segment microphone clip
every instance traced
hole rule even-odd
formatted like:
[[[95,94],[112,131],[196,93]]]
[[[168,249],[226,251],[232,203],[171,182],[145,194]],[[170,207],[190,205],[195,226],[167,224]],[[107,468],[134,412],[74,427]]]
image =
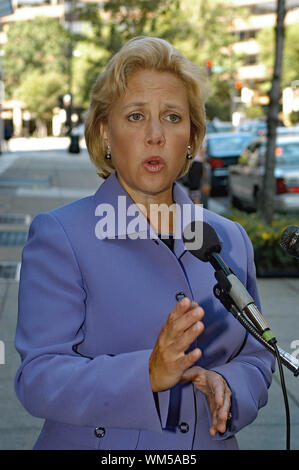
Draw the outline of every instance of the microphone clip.
[[[226,309],[226,310],[231,311],[234,315],[235,316],[234,308],[232,308],[234,305],[231,298],[229,294],[229,291],[231,286],[226,276],[222,270],[219,270],[215,271],[215,277],[218,282],[214,287],[213,290],[215,296],[223,305]]]

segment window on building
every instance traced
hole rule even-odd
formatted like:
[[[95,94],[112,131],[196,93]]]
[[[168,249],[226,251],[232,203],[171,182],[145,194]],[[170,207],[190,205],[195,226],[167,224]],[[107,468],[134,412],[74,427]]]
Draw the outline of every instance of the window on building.
[[[249,54],[244,57],[244,65],[256,65],[258,62],[258,54]]]

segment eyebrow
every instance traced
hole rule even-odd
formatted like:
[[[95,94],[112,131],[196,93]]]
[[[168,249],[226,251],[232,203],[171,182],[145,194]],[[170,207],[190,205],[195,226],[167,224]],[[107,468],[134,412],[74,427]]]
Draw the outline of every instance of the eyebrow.
[[[133,102],[128,104],[123,107],[123,109],[125,109],[133,107],[140,107],[144,106],[148,104],[148,102],[142,102],[136,101],[138,102]],[[168,108],[173,109],[177,109],[183,112],[183,108],[180,105],[172,103],[164,103],[164,105]]]

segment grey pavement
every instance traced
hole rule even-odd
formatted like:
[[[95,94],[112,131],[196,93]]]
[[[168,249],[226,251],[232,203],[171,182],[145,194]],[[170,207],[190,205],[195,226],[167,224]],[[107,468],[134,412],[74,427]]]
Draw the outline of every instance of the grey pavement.
[[[96,169],[90,161],[83,142],[81,154],[71,154],[67,152],[68,139],[47,138],[42,140],[36,139],[15,139],[10,142],[10,152],[0,155],[0,216],[15,214],[28,216],[17,224],[0,218],[0,234],[11,231],[11,237],[15,236],[15,232],[27,232],[30,220],[38,213],[49,210],[94,193],[101,181],[96,174]],[[22,249],[22,243],[13,245],[15,238],[11,238],[9,243],[2,237],[0,241],[0,263],[7,262],[16,263],[16,268],[11,279],[0,271],[0,450],[27,450],[32,448],[44,421],[28,414],[17,399],[14,390],[14,378],[20,359],[14,347],[14,339],[17,315],[18,276]],[[264,314],[278,338],[281,348],[299,357],[299,279],[281,278],[283,279],[257,279]],[[241,450],[279,450],[285,448],[285,410],[278,371],[276,371],[269,392],[268,404],[261,410],[257,419],[237,434]],[[291,417],[291,448],[299,451],[299,377],[294,377],[290,371],[284,367]],[[217,201],[211,201],[210,209],[218,211],[222,209]]]

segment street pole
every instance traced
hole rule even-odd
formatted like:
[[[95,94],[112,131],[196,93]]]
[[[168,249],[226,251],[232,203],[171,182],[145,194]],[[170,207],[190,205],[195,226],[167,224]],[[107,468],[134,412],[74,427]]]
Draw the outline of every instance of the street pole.
[[[70,35],[70,41],[67,52],[68,66],[68,92],[70,99],[69,105],[67,111],[67,124],[70,133],[72,126],[72,121],[71,119],[73,111],[73,96],[72,92],[73,84],[72,63],[73,53],[73,20],[74,0],[64,0],[64,14],[65,28],[69,31]]]
[[[1,54],[2,50],[0,48],[0,154],[4,153],[3,152],[4,131],[4,125],[2,113],[3,108],[4,96],[4,88],[3,77],[2,62],[2,58]]]
[[[260,195],[259,207],[259,211],[263,219],[268,223],[272,221],[274,210],[274,199],[276,191],[275,184],[275,152],[277,131],[279,110],[280,109],[281,85],[285,28],[284,24],[287,11],[285,0],[277,0],[277,16],[275,32],[275,61],[272,82],[272,86],[269,95],[270,100],[268,109],[267,128],[267,139],[265,159],[265,168],[263,180],[262,191]]]
[[[4,129],[4,125],[2,115],[4,96],[3,70],[2,67],[2,49],[0,49],[0,154],[2,154],[3,149]],[[1,0],[0,3],[0,17],[9,15],[13,13],[13,9],[11,0]],[[2,25],[1,28],[2,30]]]

